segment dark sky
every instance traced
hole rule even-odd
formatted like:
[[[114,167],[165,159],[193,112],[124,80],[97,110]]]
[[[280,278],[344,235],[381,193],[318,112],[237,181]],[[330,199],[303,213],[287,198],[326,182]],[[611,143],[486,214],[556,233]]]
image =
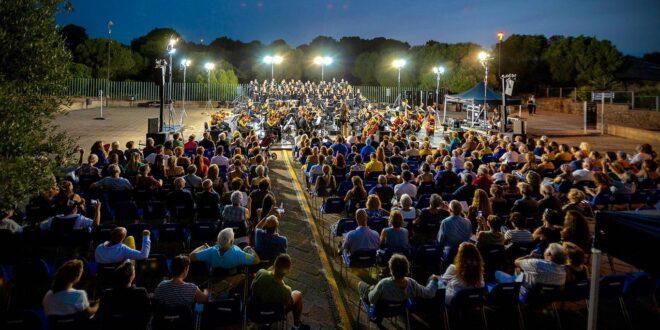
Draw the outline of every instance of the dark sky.
[[[244,41],[259,40],[268,43],[276,39],[284,39],[294,47],[310,41],[319,34],[338,38],[344,36],[357,36],[368,38],[381,36],[406,41],[413,45],[422,44],[431,39],[443,42],[457,42],[472,41],[488,47],[496,42],[495,32],[502,30],[507,34],[584,35],[611,40],[623,53],[637,55],[660,50],[660,0],[405,0],[147,0],[71,0],[75,9],[73,13],[61,13],[56,21],[62,25],[72,23],[85,27],[91,37],[107,37],[106,22],[110,19],[115,23],[111,36],[126,44],[156,27],[172,27],[188,40],[209,42],[222,35]]]

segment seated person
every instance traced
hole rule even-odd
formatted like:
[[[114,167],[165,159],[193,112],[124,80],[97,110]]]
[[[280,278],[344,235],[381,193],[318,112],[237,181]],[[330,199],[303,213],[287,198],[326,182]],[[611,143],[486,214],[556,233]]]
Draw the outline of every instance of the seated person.
[[[155,306],[168,308],[185,307],[189,307],[192,313],[195,303],[202,303],[209,300],[209,294],[206,289],[202,291],[193,283],[184,282],[189,272],[190,258],[184,255],[180,255],[173,258],[170,267],[172,276],[170,280],[164,280],[158,285],[154,293],[153,298]]]
[[[120,177],[121,171],[118,165],[114,164],[109,166],[108,171],[110,175],[105,177],[98,181],[91,184],[89,188],[98,188],[104,191],[124,191],[133,190],[133,186],[126,178]]]
[[[440,222],[451,214],[449,212],[446,208],[448,206],[443,202],[442,197],[438,194],[431,194],[429,207],[421,210],[419,215],[412,223],[414,228],[426,228],[425,226],[433,221],[437,225],[436,228],[439,228]],[[430,244],[435,238],[436,233],[434,232],[417,231],[413,228],[413,239],[412,237],[413,244]]]
[[[415,198],[417,194],[417,186],[411,182],[414,178],[412,172],[406,170],[403,171],[401,176],[404,182],[396,185],[395,185],[394,189],[394,193],[397,199],[400,199],[402,195],[406,194],[410,196],[411,198]]]
[[[174,179],[173,184],[174,190],[167,195],[166,201],[167,207],[171,210],[177,206],[185,206],[189,210],[194,209],[195,203],[192,195],[190,191],[184,190],[186,184],[185,180],[181,177]]]
[[[248,208],[241,206],[242,199],[243,195],[240,191],[233,191],[230,198],[231,205],[226,205],[223,210],[222,215],[223,223],[225,226],[232,223],[235,224],[240,224],[241,226],[245,226],[246,230],[244,233],[247,234],[247,229],[251,229],[251,224],[249,220],[250,216],[250,211]],[[237,237],[237,242],[241,244],[245,243],[249,240],[246,234],[245,236]]]
[[[512,225],[513,229],[508,229],[504,234],[504,244],[526,244],[532,242],[532,235],[530,231],[525,228],[525,218],[523,218],[521,214],[517,212],[510,213],[509,223]]]
[[[186,175],[182,177],[184,179],[185,185],[188,189],[200,191],[202,188],[202,178],[196,175],[197,171],[197,166],[193,164],[193,165],[188,166],[186,170]]]
[[[81,279],[83,272],[83,263],[79,260],[75,259],[66,262],[57,269],[51,288],[45,295],[42,302],[46,316],[62,316],[75,314],[85,312],[90,315],[94,315],[98,309],[98,302],[89,303],[85,290],[77,290],[73,288]]]
[[[486,219],[478,218],[477,239],[476,245],[480,248],[485,246],[504,245],[504,236],[501,231],[502,223],[503,225],[501,218],[495,215],[489,215]]]
[[[566,253],[566,263],[564,266],[566,273],[566,280],[565,285],[588,280],[589,278],[589,271],[585,263],[586,259],[584,251],[580,247],[573,243],[569,242],[563,242],[562,245]]]
[[[523,197],[515,201],[511,210],[511,212],[518,212],[522,214],[525,218],[534,217],[538,216],[538,202],[531,197],[533,190],[531,185],[521,181],[518,185]]]
[[[346,235],[339,254],[345,252],[350,255],[358,251],[378,250],[380,244],[380,238],[378,233],[368,227],[368,216],[366,210],[362,209],[356,210],[356,221],[358,225],[356,229],[349,231]]]
[[[190,253],[190,261],[202,261],[211,269],[219,269],[230,270],[252,265],[256,265],[260,263],[260,259],[252,247],[247,246],[242,250],[234,244],[234,233],[232,228],[226,228],[221,230],[217,237],[217,244],[211,247],[205,244],[197,248]],[[241,273],[214,280],[209,284],[211,290],[214,294],[224,292],[244,282],[245,275]]]
[[[390,259],[388,263],[389,269],[391,276],[380,280],[375,286],[371,286],[361,281],[358,285],[358,292],[361,300],[370,304],[375,305],[382,301],[403,302],[409,299],[421,298],[426,299],[430,299],[434,297],[438,288],[438,283],[439,277],[436,275],[432,275],[427,285],[423,286],[413,279],[407,276],[409,273],[409,263],[406,257],[400,254],[394,254]]]
[[[566,276],[564,265],[566,261],[565,251],[561,245],[557,243],[551,243],[544,252],[542,259],[526,256],[516,259],[514,263],[517,270],[525,274],[525,276],[515,275],[510,275],[500,271],[495,271],[495,277],[498,283],[503,283],[522,282],[521,292],[521,296],[526,296],[527,291],[536,284],[542,284],[562,286],[565,284]]]
[[[263,269],[258,271],[252,283],[252,295],[251,299],[257,303],[274,305],[281,304],[285,306],[287,312],[291,311],[294,319],[294,324],[292,329],[296,330],[309,329],[311,328],[301,322],[301,317],[303,309],[303,297],[300,291],[293,291],[283,280],[286,275],[290,272],[291,266],[291,258],[286,254],[280,254],[275,260],[273,267],[267,270]]]
[[[41,230],[50,230],[54,222],[58,226],[64,222],[73,219],[71,230],[82,230],[91,231],[92,227],[100,225],[100,214],[101,204],[98,200],[95,206],[95,212],[93,220],[79,214],[78,215],[79,204],[73,200],[68,200],[65,208],[66,214],[63,214],[52,217],[45,220],[38,225]]]
[[[452,200],[449,205],[450,216],[444,219],[440,224],[440,228],[437,235],[437,244],[442,247],[446,254],[452,250],[457,249],[461,243],[469,240],[472,234],[472,225],[469,220],[462,217],[462,207],[459,201]]]
[[[389,227],[382,229],[380,236],[380,244],[381,248],[393,250],[405,250],[409,249],[409,237],[407,228],[403,228],[404,220],[401,212],[397,210],[393,210],[390,214],[389,219]]]
[[[95,261],[99,264],[109,264],[122,262],[128,259],[135,260],[140,260],[145,259],[149,256],[150,248],[150,232],[144,229],[143,234],[141,250],[136,250],[128,245],[134,245],[134,241],[131,236],[130,239],[125,242],[130,244],[124,244],[127,234],[126,228],[122,227],[116,227],[111,231],[109,240],[99,245],[95,251]]]
[[[21,233],[24,229],[14,220],[12,218],[14,214],[14,207],[8,207],[1,210],[0,215],[0,230],[7,230],[13,233]]]
[[[135,278],[135,267],[133,262],[129,261],[125,261],[114,270],[113,277],[113,287],[101,293],[100,306],[96,316],[102,324],[118,326],[117,321],[113,321],[113,315],[119,314],[132,320],[132,324],[121,324],[122,328],[128,327],[130,329],[145,329],[151,317],[151,302],[148,294],[145,288],[133,286],[133,282]]]
[[[287,252],[288,242],[286,237],[280,236],[278,232],[279,222],[276,215],[271,215],[264,218],[255,225],[255,249],[258,255],[265,256],[265,255],[274,256]]]
[[[369,195],[376,194],[381,201],[387,202],[387,204],[391,205],[391,201],[394,195],[394,191],[392,187],[388,185],[387,178],[385,175],[379,175],[377,185],[372,188],[369,192]]]
[[[454,259],[454,263],[450,265],[441,277],[446,283],[445,303],[450,304],[453,298],[460,290],[469,289],[481,288],[485,286],[484,277],[484,262],[478,248],[473,244],[468,242],[464,242],[459,245],[458,251]]]
[[[393,211],[396,210],[400,211],[406,224],[407,225],[418,217],[419,211],[413,207],[413,202],[411,197],[407,194],[403,194],[400,198],[399,204],[392,208]]]

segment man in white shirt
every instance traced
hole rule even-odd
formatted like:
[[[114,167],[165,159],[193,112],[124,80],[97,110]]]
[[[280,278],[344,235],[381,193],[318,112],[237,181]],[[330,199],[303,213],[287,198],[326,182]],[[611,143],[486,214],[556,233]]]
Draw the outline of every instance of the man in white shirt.
[[[229,160],[228,158],[224,156],[224,147],[220,146],[216,149],[216,155],[210,159],[211,164],[215,164],[219,167],[220,167],[224,166],[227,170],[229,167]]]
[[[404,182],[400,184],[395,185],[394,191],[397,202],[404,194],[408,194],[411,198],[415,198],[417,194],[417,186],[411,183],[413,179],[413,174],[409,171],[403,171],[402,176]]]
[[[110,240],[103,243],[98,246],[95,251],[95,261],[99,264],[109,264],[122,262],[128,259],[137,260],[145,259],[149,256],[150,246],[150,233],[147,229],[143,231],[142,247],[139,251],[131,248],[122,242],[126,239],[127,231],[125,227],[118,227],[113,229],[110,235]]]
[[[152,153],[145,157],[145,162],[146,160],[149,164],[153,165],[157,156],[158,155],[162,155],[164,160],[166,160],[170,157],[168,155],[164,155],[164,149],[162,145],[157,145],[156,148],[156,152],[154,153]]]
[[[589,181],[593,182],[594,181],[594,177],[592,172],[591,169],[592,168],[591,161],[589,158],[585,158],[582,163],[582,169],[575,170],[572,174],[574,178],[574,183],[582,182],[585,181]]]

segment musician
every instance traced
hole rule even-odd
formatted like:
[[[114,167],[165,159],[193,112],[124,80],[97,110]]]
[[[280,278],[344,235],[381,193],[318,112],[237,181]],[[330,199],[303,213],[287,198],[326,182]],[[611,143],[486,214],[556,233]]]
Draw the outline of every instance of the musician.
[[[348,135],[348,128],[350,109],[347,103],[344,103],[341,108],[340,111],[340,116],[339,120],[341,131],[341,135],[345,136]]]

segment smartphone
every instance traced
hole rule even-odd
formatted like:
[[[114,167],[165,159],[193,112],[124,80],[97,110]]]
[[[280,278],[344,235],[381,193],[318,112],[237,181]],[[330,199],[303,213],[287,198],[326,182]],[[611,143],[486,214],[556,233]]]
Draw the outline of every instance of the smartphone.
[[[98,200],[94,199],[90,199],[90,204],[92,205],[96,205],[98,202]]]
[[[483,218],[483,213],[482,211],[478,211],[477,217],[480,219]]]

